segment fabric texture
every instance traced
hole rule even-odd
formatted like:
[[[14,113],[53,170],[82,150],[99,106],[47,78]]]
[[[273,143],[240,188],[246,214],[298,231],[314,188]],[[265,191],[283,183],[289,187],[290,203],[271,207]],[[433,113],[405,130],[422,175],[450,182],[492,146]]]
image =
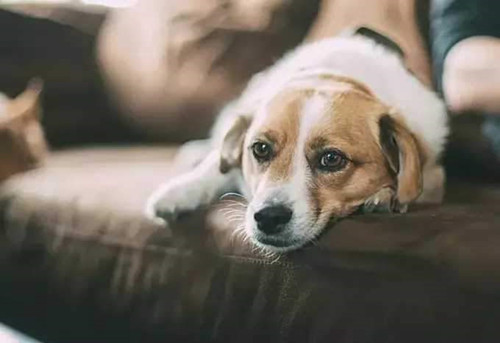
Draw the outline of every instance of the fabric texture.
[[[180,340],[191,342],[331,342],[332,338],[337,342],[493,342],[498,340],[497,322],[500,317],[500,282],[498,246],[500,242],[498,202],[500,194],[499,188],[461,185],[450,188],[447,203],[440,207],[418,207],[403,215],[371,215],[354,217],[341,221],[326,232],[315,244],[281,258],[265,256],[233,234],[234,225],[223,214],[233,203],[227,201],[188,216],[169,228],[161,227],[142,218],[142,207],[147,196],[156,185],[177,172],[171,163],[174,150],[160,147],[124,147],[74,150],[53,154],[43,168],[12,178],[0,188],[0,321],[45,342],[162,342]]]

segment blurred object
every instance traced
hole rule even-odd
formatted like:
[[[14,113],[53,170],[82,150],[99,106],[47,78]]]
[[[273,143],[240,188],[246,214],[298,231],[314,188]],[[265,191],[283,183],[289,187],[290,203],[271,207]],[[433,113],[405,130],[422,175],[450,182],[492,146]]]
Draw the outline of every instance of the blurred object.
[[[485,122],[482,128],[482,134],[491,144],[492,151],[493,151],[500,165],[500,116],[496,115],[487,115]]]
[[[132,5],[137,0],[0,0],[0,5],[5,6],[31,6],[33,5],[38,7],[49,6],[63,6],[69,8],[86,8],[86,10],[97,11],[103,8],[107,8],[126,7]]]
[[[42,84],[40,80],[32,80],[24,92],[14,99],[10,100],[3,100],[3,112],[1,107],[0,110],[0,128],[0,182],[13,175],[33,168],[41,163],[47,151],[47,147],[40,121],[41,107],[39,101],[40,94],[42,90]]]
[[[466,180],[478,182],[487,182],[496,183],[500,182],[500,153],[499,149],[500,129],[499,124],[500,118],[493,116],[489,116],[469,113],[451,118],[451,133],[447,150],[445,157],[445,162],[447,169],[447,173],[450,178]]]
[[[96,35],[103,21],[108,10],[108,8],[100,6],[79,5],[74,3],[40,3],[36,4],[30,3],[15,3],[2,6],[10,11],[34,17],[48,19],[55,22],[70,26],[90,35]]]
[[[407,66],[420,80],[431,88],[432,78],[429,53],[425,42],[428,14],[428,0],[322,0],[320,13],[308,37],[309,41],[316,40],[337,35],[347,28],[363,26],[368,27],[389,37],[401,47],[404,53]]]
[[[474,96],[467,95],[468,92],[476,93],[478,87],[484,91],[485,84],[497,85],[498,77],[492,77],[491,73],[498,74],[498,55],[500,50],[498,40],[500,36],[500,2],[488,0],[432,0],[430,20],[432,53],[435,73],[435,82],[439,91],[444,91],[444,74],[449,74],[448,78],[455,79],[456,85],[448,85],[451,92],[459,92],[453,101],[458,101],[451,106],[462,110],[471,110],[472,100]],[[479,101],[475,101],[475,106],[482,105]],[[481,84],[482,77],[488,82]],[[483,96],[495,90],[491,89]],[[465,95],[466,99],[459,99]],[[473,108],[472,110],[481,110],[478,108]],[[465,92],[461,88],[466,88]]]
[[[454,45],[447,54],[444,63],[442,78],[443,93],[448,106],[454,114],[466,113],[473,111],[479,113],[496,113],[500,114],[500,63],[500,23],[498,23],[498,37],[472,37],[462,40]],[[500,4],[496,12],[500,17]]]
[[[319,0],[140,0],[133,7],[113,11],[107,19],[101,32],[98,47],[98,55],[108,86],[133,127],[138,127],[153,139],[183,141],[206,135],[215,115],[223,104],[237,96],[251,76],[266,67],[302,40],[316,15]]]
[[[433,0],[431,18],[433,61],[435,72],[435,82],[450,109],[450,113],[459,116],[452,118],[452,132],[447,157],[450,175],[457,174],[464,177],[500,182],[500,63],[500,20],[500,2],[487,0]]]
[[[82,32],[69,23],[71,16],[67,16],[68,22],[64,25],[48,19],[32,17],[0,9],[0,90],[11,97],[19,93],[32,76],[36,75],[44,80],[43,104],[45,113],[42,122],[48,142],[53,149],[78,144],[91,144],[130,141],[137,138],[133,130],[123,123],[117,110],[112,107],[105,91],[95,59],[95,36]],[[91,31],[98,31],[99,27],[95,27]]]
[[[36,343],[39,341],[36,341],[10,328],[0,324],[0,342],[5,343]]]

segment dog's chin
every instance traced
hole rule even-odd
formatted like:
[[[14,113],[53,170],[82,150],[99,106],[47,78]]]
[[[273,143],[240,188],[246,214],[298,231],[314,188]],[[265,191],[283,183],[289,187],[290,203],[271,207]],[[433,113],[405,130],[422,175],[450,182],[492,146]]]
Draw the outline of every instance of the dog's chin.
[[[259,238],[261,239],[252,238],[253,243],[260,248],[271,252],[278,253],[285,253],[294,250],[298,249],[303,246],[307,242],[299,243],[294,243],[282,240],[274,239],[267,239]]]
[[[252,237],[253,243],[259,247],[271,252],[278,253],[283,253],[295,250],[300,248],[308,242],[306,241],[284,239],[269,237]]]

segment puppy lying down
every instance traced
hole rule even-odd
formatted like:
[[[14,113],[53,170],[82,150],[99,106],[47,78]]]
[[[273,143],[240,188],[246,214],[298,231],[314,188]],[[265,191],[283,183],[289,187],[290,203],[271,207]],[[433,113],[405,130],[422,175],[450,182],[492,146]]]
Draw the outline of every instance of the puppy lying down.
[[[178,214],[213,202],[226,192],[240,190],[248,202],[244,216],[244,232],[257,245],[277,253],[298,248],[314,239],[331,223],[360,209],[365,211],[404,212],[412,201],[439,203],[443,198],[444,172],[439,160],[447,134],[447,115],[443,102],[405,68],[403,58],[384,37],[369,31],[371,37],[359,34],[327,39],[298,47],[267,70],[254,76],[239,98],[226,106],[214,128],[209,152],[194,169],[160,186],[149,199],[146,208],[147,217],[171,220]]]

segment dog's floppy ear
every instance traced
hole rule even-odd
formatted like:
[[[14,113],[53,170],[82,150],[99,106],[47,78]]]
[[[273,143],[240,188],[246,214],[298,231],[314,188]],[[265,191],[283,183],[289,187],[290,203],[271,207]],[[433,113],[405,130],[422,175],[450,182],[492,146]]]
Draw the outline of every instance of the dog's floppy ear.
[[[389,115],[383,115],[379,121],[380,143],[389,167],[397,177],[397,188],[396,193],[399,203],[406,204],[416,199],[420,194],[422,190],[422,171],[420,151],[415,138],[405,125],[405,124],[394,118]]]
[[[220,171],[224,174],[228,172],[233,168],[241,164],[241,160],[244,140],[246,132],[250,124],[250,120],[248,117],[241,115],[235,119],[231,127],[224,137],[221,148],[220,165]]]

